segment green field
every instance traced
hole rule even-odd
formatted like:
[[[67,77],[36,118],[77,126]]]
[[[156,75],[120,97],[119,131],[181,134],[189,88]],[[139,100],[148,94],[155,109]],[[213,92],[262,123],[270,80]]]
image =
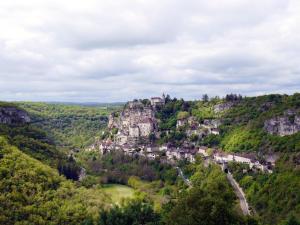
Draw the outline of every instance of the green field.
[[[127,198],[132,198],[134,193],[134,189],[125,185],[113,184],[107,184],[103,186],[103,188],[104,192],[110,195],[112,200],[112,202],[117,203],[115,204],[120,204],[122,199]]]

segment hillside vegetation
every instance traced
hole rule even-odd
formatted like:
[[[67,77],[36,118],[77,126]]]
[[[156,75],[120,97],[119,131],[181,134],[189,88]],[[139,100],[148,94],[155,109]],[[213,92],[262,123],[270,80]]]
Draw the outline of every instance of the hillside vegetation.
[[[0,137],[0,220],[0,224],[79,224],[91,220],[97,213],[100,208],[105,208],[107,203],[109,203],[109,198],[99,189],[93,189],[77,188],[71,181],[67,181],[64,177],[59,176],[58,172],[25,154],[15,147],[10,145],[4,137]]]
[[[234,175],[234,176],[244,190],[250,203],[254,208],[256,212],[260,217],[264,224],[290,224],[284,221],[288,219],[296,221],[300,219],[300,172],[299,167],[293,162],[295,159],[295,155],[290,155],[292,156],[284,155],[277,163],[274,174],[270,174],[256,173],[252,171],[244,172],[247,167],[236,164],[231,164],[230,168]],[[300,224],[296,222],[292,224]]]
[[[108,115],[114,110],[118,109],[120,105],[104,106],[91,106],[73,105],[59,104],[41,103],[23,102],[21,103],[17,103],[18,106],[26,110],[32,118],[32,123],[36,126],[46,131],[51,138],[57,145],[80,149],[93,143],[96,137],[100,136],[107,125],[108,119]]]
[[[269,151],[276,152],[298,152],[300,149],[300,134],[299,132],[295,134],[282,137],[275,135],[268,134],[263,128],[265,120],[278,116],[283,115],[286,110],[294,110],[298,112],[300,108],[300,94],[295,94],[291,96],[285,95],[271,95],[247,98],[245,98],[239,102],[236,106],[229,110],[224,116],[224,124],[222,127],[222,137],[220,145],[224,150],[237,152],[250,151],[265,152]]]

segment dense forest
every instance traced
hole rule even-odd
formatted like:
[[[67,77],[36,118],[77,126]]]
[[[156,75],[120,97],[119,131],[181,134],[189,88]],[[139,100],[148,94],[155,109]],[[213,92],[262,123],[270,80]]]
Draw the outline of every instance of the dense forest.
[[[32,123],[36,126],[41,128],[48,133],[49,137],[58,145],[76,149],[80,149],[93,143],[96,137],[100,136],[106,127],[108,120],[108,115],[113,111],[118,109],[123,105],[115,105],[115,104],[104,106],[97,106],[99,105],[92,106],[68,104],[50,104],[44,103],[18,102],[17,105],[21,108],[25,109],[30,115],[32,119]]]
[[[74,183],[59,175],[57,171],[50,167],[22,152],[16,147],[9,144],[5,138],[1,136],[0,141],[0,205],[0,224],[78,224],[88,222],[98,213],[98,209],[108,207],[110,203],[109,198],[101,190],[96,188],[92,189],[87,189],[82,187],[78,188]]]

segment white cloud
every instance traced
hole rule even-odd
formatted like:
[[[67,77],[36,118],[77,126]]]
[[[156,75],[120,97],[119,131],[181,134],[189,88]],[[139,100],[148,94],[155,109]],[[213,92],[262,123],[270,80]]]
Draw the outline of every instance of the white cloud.
[[[147,97],[165,92],[180,97],[192,99],[199,98],[203,93],[223,95],[230,92],[252,95],[275,92],[291,93],[300,89],[300,3],[296,0],[256,0],[252,1],[240,0],[219,1],[189,0],[184,1],[166,0],[124,0],[120,1],[98,0],[66,0],[62,1],[54,0],[0,1],[0,88],[1,100],[92,101],[124,101],[132,98]]]

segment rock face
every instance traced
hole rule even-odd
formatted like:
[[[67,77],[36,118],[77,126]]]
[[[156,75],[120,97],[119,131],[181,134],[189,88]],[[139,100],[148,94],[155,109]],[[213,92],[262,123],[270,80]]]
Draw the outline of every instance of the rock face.
[[[215,113],[219,113],[227,110],[233,107],[235,103],[233,102],[224,102],[226,103],[221,103],[214,106],[214,111]]]
[[[285,112],[283,116],[278,116],[264,122],[264,129],[269,133],[275,135],[283,136],[290,135],[294,134],[300,131],[300,116],[298,115],[293,111],[290,110]]]
[[[11,125],[28,123],[30,122],[30,118],[27,112],[23,110],[18,109],[14,107],[0,107],[0,123],[5,124]]]
[[[127,105],[120,114],[118,118],[113,113],[109,118],[109,123],[108,125],[110,129],[117,128],[118,132],[116,136],[116,143],[121,145],[127,143],[133,143],[141,139],[148,140],[149,135],[157,130],[157,121],[155,117],[155,113],[153,107],[143,105],[140,101],[135,101],[127,103]]]

